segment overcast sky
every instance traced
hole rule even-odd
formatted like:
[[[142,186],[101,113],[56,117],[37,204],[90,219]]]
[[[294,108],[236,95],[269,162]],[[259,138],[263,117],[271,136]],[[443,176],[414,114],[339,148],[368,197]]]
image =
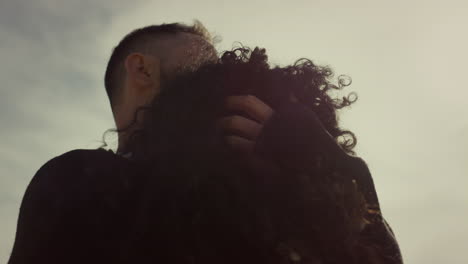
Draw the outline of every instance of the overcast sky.
[[[395,231],[406,263],[443,264],[468,264],[468,151],[468,80],[466,76],[468,57],[468,4],[464,1],[445,0],[389,1],[339,1],[309,0],[305,1],[243,0],[226,2],[213,0],[183,1],[117,1],[1,0],[0,5],[0,116],[2,124],[0,134],[0,263],[5,263],[11,251],[21,199],[28,184],[35,172],[51,158],[76,148],[97,148],[105,130],[114,126],[103,84],[105,66],[111,50],[126,33],[138,27],[166,22],[189,22],[199,18],[211,32],[222,37],[217,50],[230,49],[234,41],[241,41],[244,45],[266,47],[271,62],[285,66],[304,56],[320,64],[332,66],[337,75],[346,74],[353,79],[353,84],[345,89],[359,93],[359,101],[351,108],[342,113],[342,125],[354,131],[358,139],[357,153],[368,163],[374,179],[384,215]]]

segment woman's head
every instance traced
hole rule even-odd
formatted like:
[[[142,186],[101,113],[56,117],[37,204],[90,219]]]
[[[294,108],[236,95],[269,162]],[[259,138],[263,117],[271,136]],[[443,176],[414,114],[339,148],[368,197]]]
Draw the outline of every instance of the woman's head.
[[[336,111],[354,102],[353,95],[341,98],[333,98],[330,92],[341,89],[349,84],[349,79],[339,78],[337,86],[331,83],[333,72],[328,68],[315,65],[311,60],[301,59],[292,65],[284,67],[270,67],[265,50],[257,48],[252,51],[244,47],[223,53],[217,63],[208,63],[196,70],[181,71],[173,81],[164,84],[160,93],[148,107],[141,110],[146,112],[141,129],[137,130],[129,140],[127,150],[133,152],[134,159],[144,161],[144,166],[159,167],[155,170],[148,170],[159,191],[151,189],[156,195],[166,197],[157,199],[161,202],[153,205],[155,221],[164,217],[168,225],[160,228],[158,232],[167,232],[168,238],[182,248],[182,244],[191,248],[187,238],[195,239],[200,251],[209,250],[214,247],[221,252],[222,248],[237,248],[240,256],[256,254],[260,263],[287,263],[276,261],[264,261],[266,256],[271,255],[269,250],[278,246],[288,235],[308,238],[308,245],[317,251],[310,254],[323,255],[326,247],[334,244],[333,248],[338,248],[343,244],[337,243],[349,235],[347,216],[332,214],[338,210],[333,197],[328,197],[326,202],[318,201],[303,219],[299,219],[299,226],[288,223],[288,213],[300,213],[279,206],[278,201],[288,204],[273,196],[300,197],[299,191],[293,188],[280,190],[280,184],[269,191],[252,181],[257,176],[252,174],[227,152],[220,140],[221,135],[215,128],[217,119],[228,114],[224,109],[224,99],[230,95],[254,95],[274,109],[279,109],[290,100],[292,95],[301,103],[315,112],[325,128],[340,144],[344,151],[351,153],[356,141],[354,134],[339,127]],[[327,177],[316,177],[317,186],[331,187]],[[318,190],[326,195],[333,196],[329,190]],[[302,207],[300,198],[295,206]],[[224,236],[233,239],[220,241]],[[233,253],[223,252],[220,256]],[[207,260],[200,256],[200,261]],[[251,263],[245,260],[240,263]],[[231,263],[225,260],[221,263]]]
[[[264,49],[257,48],[252,51],[247,48],[239,48],[223,53],[218,62],[206,64],[195,71],[189,70],[180,72],[178,77],[163,85],[162,91],[148,107],[141,110],[149,113],[141,128],[130,141],[128,151],[141,152],[147,156],[155,151],[165,153],[171,149],[179,151],[194,145],[184,145],[184,141],[193,140],[205,144],[201,139],[210,140],[199,134],[212,127],[216,118],[224,114],[223,105],[224,100],[228,95],[245,94],[251,94],[256,96],[274,109],[278,109],[294,95],[300,103],[305,105],[315,112],[326,129],[339,143],[345,151],[352,155],[356,140],[352,132],[343,129],[338,125],[337,110],[347,106],[355,101],[356,97],[354,93],[342,98],[333,98],[332,92],[340,89],[350,84],[350,78],[339,76],[337,85],[332,83],[333,71],[329,68],[316,65],[308,59],[300,59],[293,64],[285,67],[271,67]],[[150,140],[154,144],[147,144]]]

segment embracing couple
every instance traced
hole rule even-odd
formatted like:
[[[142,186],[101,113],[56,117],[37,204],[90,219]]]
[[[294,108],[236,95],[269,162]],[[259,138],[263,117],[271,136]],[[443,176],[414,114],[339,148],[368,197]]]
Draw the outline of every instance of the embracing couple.
[[[332,69],[316,65],[308,59],[301,59],[286,67],[270,66],[265,49],[241,47],[219,54],[213,46],[212,39],[201,23],[197,22],[192,26],[177,23],[150,26],[135,30],[124,37],[114,49],[109,60],[104,79],[118,135],[118,148],[116,152],[102,147],[92,150],[72,150],[50,160],[37,171],[27,189],[21,205],[15,242],[9,263],[185,263],[189,264],[228,263],[308,263],[312,264],[343,263],[402,263],[400,251],[393,232],[383,217],[371,175],[365,162],[353,152],[356,136],[338,125],[337,110],[352,104],[356,99],[354,94],[335,99],[332,92],[350,85],[350,78],[339,76],[337,85],[332,83]]]

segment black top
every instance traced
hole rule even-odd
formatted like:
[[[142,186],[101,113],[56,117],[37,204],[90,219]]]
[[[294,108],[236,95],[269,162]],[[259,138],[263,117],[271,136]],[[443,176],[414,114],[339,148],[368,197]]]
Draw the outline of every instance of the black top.
[[[127,234],[136,197],[135,193],[139,186],[138,177],[134,177],[128,172],[131,165],[130,161],[109,151],[99,149],[97,150],[73,150],[50,160],[38,170],[27,189],[21,206],[15,243],[9,263],[91,263],[112,263],[117,250]]]
[[[21,205],[14,247],[9,264],[29,263],[119,263],[131,241],[142,193],[146,180],[143,175],[136,170],[133,161],[118,155],[109,150],[88,150],[81,149],[68,152],[50,160],[39,169],[28,186]],[[325,153],[340,171],[344,171],[356,180],[370,207],[376,215],[369,226],[363,230],[363,235],[369,242],[378,245],[363,250],[365,261],[359,263],[372,263],[371,259],[380,260],[384,263],[402,263],[400,251],[392,231],[380,214],[380,208],[372,179],[366,164],[362,159],[346,155],[321,127],[312,111],[298,104],[290,104],[277,111],[265,126],[257,142],[256,151],[262,155],[269,156],[288,167],[299,172],[307,172],[311,162],[310,157],[319,152]]]

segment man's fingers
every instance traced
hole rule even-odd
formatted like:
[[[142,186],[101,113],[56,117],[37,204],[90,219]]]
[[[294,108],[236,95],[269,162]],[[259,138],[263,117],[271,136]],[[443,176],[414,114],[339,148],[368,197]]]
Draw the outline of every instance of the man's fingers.
[[[262,129],[262,125],[254,121],[239,115],[235,115],[233,116],[229,116],[219,119],[217,124],[218,128],[226,132],[234,133],[235,134],[246,138],[252,140],[256,140],[260,133]]]
[[[225,141],[234,151],[242,153],[253,153],[254,147],[255,142],[238,136],[233,135],[229,135],[224,137]]]
[[[254,119],[263,124],[270,118],[273,113],[273,109],[262,101],[256,97],[252,95],[246,95],[244,96],[230,96],[226,98],[225,107],[229,110],[234,110],[241,111],[245,113],[250,117]]]

